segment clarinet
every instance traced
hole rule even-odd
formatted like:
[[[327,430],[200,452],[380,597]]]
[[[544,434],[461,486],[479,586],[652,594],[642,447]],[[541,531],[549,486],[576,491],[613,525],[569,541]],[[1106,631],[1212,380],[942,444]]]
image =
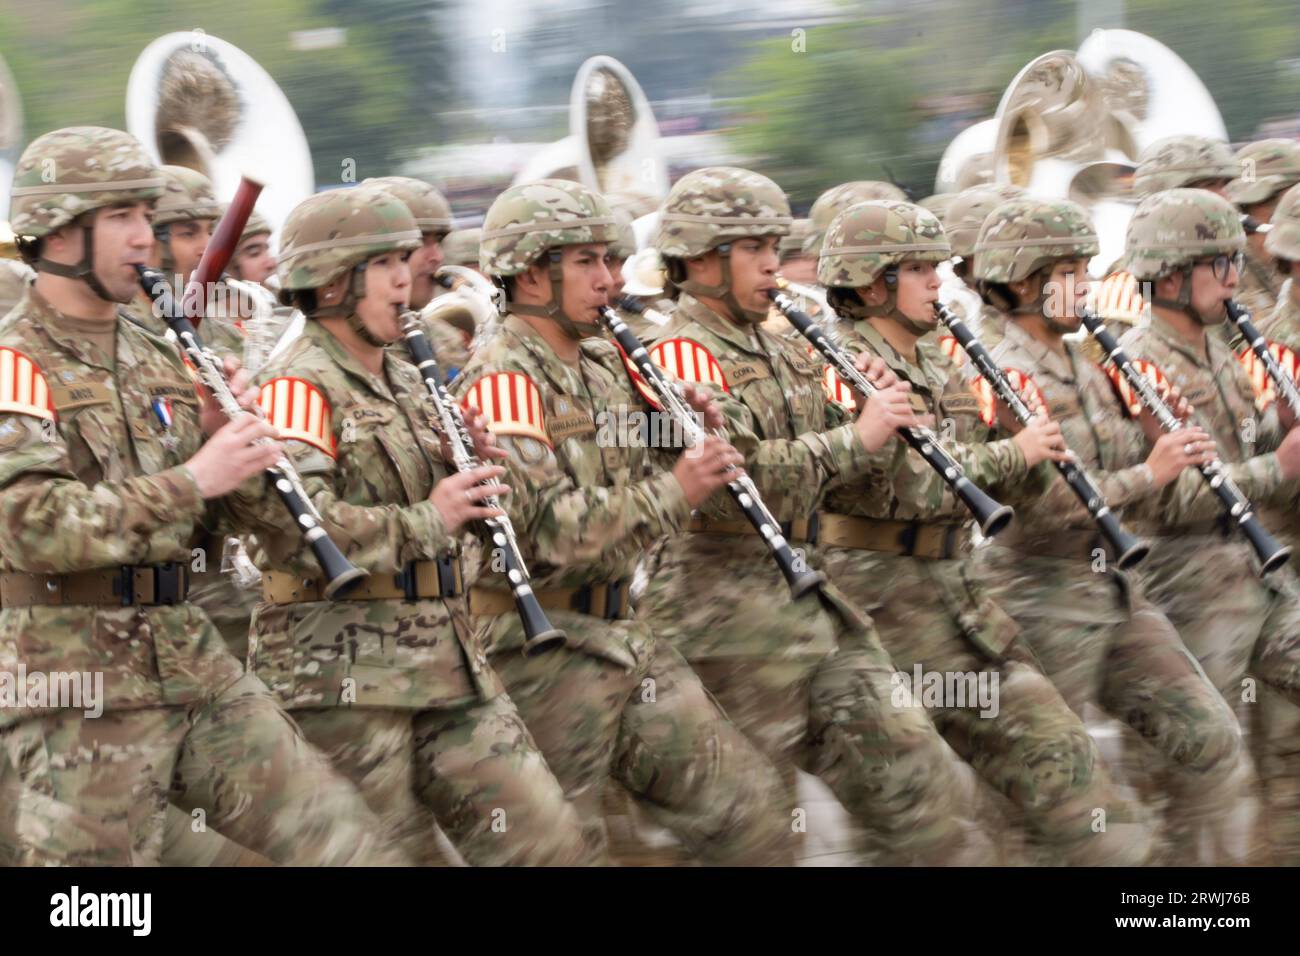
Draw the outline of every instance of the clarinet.
[[[1292,377],[1283,370],[1270,350],[1266,340],[1251,319],[1251,313],[1237,304],[1234,300],[1229,299],[1225,303],[1229,319],[1235,324],[1253,352],[1264,366],[1278,393],[1286,402],[1295,415],[1300,419],[1300,391]]]
[[[939,474],[972,513],[982,534],[989,538],[1002,531],[1014,516],[1013,509],[997,502],[965,476],[959,464],[942,447],[937,436],[927,427],[898,428],[898,435]],[[811,317],[797,308],[787,295],[779,289],[772,289],[767,293],[790,323],[806,337],[844,380],[863,395],[869,396],[877,390],[842,351],[829,341],[825,333]]]
[[[781,531],[780,525],[763,502],[751,478],[743,473],[727,484],[727,490],[751,525],[756,529],[771,553],[796,600],[813,590],[819,591],[826,580],[820,572],[799,568],[793,551]],[[599,318],[637,368],[649,387],[653,389],[663,408],[683,430],[687,447],[697,446],[706,438],[705,431],[684,399],[679,385],[670,382],[650,357],[644,345],[612,309],[602,308]]]
[[[525,632],[524,653],[529,657],[557,649],[567,643],[566,635],[549,621],[529,583],[530,576],[520,551],[512,523],[506,514],[483,520],[491,533],[491,540],[501,554],[512,593]],[[438,412],[442,432],[450,448],[454,466],[458,472],[466,472],[483,464],[472,452],[473,443],[461,409],[441,383],[441,374],[431,345],[419,326],[417,313],[407,312],[404,327],[405,342]],[[499,499],[494,495],[483,499],[484,506],[502,508]]]
[[[1254,514],[1251,503],[1231,479],[1223,463],[1217,460],[1197,468],[1221,502],[1226,513],[1235,520],[1259,559],[1262,573],[1269,573],[1289,561],[1290,548],[1280,545],[1262,526]],[[1089,309],[1082,309],[1080,315],[1084,325],[1097,340],[1111,363],[1123,376],[1143,404],[1154,416],[1165,431],[1175,432],[1185,426],[1159,395],[1152,384],[1132,363],[1115,338],[1105,327],[1103,320]]]
[[[284,503],[314,554],[327,582],[324,592],[327,598],[343,597],[358,581],[368,576],[367,572],[352,565],[323,527],[323,519],[306,493],[300,477],[288,456],[282,456],[267,472],[273,488]],[[206,387],[211,391],[225,415],[233,420],[249,413],[239,406],[226,380],[221,362],[201,341],[193,325],[177,307],[163,273],[146,266],[135,265],[141,287],[177,337],[182,348]]]
[[[1149,546],[1125,531],[1100,492],[1083,469],[1075,461],[1057,461],[1055,466],[1068,485],[1084,505],[1110,547],[1120,570],[1127,570],[1141,561],[1149,553]],[[963,320],[941,303],[935,302],[936,310],[940,322],[950,331],[985,379],[1022,425],[1027,425],[1035,415],[1011,385],[1002,369],[998,366],[985,346],[973,334]]]

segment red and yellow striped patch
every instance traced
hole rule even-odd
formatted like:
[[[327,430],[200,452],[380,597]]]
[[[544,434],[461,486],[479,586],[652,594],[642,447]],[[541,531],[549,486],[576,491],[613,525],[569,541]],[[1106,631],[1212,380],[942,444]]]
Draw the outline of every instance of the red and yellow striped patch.
[[[1136,324],[1141,318],[1145,303],[1138,289],[1138,283],[1131,274],[1121,271],[1112,274],[1092,287],[1089,304],[1092,310],[1104,319],[1120,321],[1129,324]]]
[[[658,343],[649,350],[650,358],[671,377],[688,384],[705,384],[714,386],[725,392],[729,392],[729,387],[721,367],[706,347],[696,341],[685,338],[675,338]]]
[[[653,409],[657,411],[663,410],[659,396],[642,375],[636,364],[627,354],[620,343],[616,340],[611,340],[618,352],[628,374],[630,382],[646,403]]]
[[[1263,411],[1276,399],[1276,390],[1265,366],[1250,348],[1246,348],[1238,357],[1250,378],[1255,396],[1255,403],[1258,410]],[[1296,381],[1297,356],[1290,348],[1277,341],[1267,341],[1268,349],[1282,369],[1292,380]]]
[[[301,441],[320,450],[332,458],[336,457],[336,445],[332,430],[332,409],[322,392],[311,383],[297,377],[279,377],[261,386],[259,403],[269,422],[279,430],[283,439]]]
[[[10,348],[0,348],[0,413],[11,413],[31,416],[52,421],[55,417],[53,403],[45,376],[32,360],[22,353]]]
[[[462,402],[464,408],[478,408],[486,419],[489,430],[497,435],[526,437],[536,439],[550,447],[554,447],[546,430],[540,390],[526,374],[515,372],[498,372],[483,377],[468,389]]]
[[[851,411],[856,410],[856,401],[852,387],[841,378],[833,366],[826,365],[822,380],[824,392],[828,401],[835,403]]]
[[[966,363],[968,356],[955,337],[949,333],[939,337],[938,344],[942,351],[954,364],[958,368],[962,368]]]
[[[1047,407],[1045,396],[1031,377],[1019,369],[1007,368],[1004,373],[1009,384],[1025,403],[1034,414]],[[970,386],[979,401],[981,419],[989,428],[996,424],[996,400],[992,386],[982,376]]]
[[[1141,412],[1143,407],[1140,399],[1117,368],[1109,364],[1105,370],[1112,382],[1120,399],[1131,417],[1137,417]],[[1169,381],[1160,369],[1152,363],[1143,359],[1135,359],[1130,362],[1136,370],[1150,381],[1162,398],[1166,397],[1171,388]]]

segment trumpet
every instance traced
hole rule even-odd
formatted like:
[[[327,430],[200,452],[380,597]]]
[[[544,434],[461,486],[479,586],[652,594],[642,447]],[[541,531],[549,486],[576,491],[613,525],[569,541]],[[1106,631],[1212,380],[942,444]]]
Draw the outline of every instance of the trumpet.
[[[1085,471],[1072,461],[1054,462],[1057,470],[1086,508],[1115,555],[1118,568],[1125,570],[1138,564],[1149,553],[1149,547],[1124,530],[1119,521]],[[983,344],[979,341],[960,318],[939,302],[935,306],[939,320],[954,336],[985,379],[1022,425],[1028,424],[1034,415]]]
[[[771,552],[795,599],[799,598],[813,590],[820,590],[826,578],[820,573],[800,566],[777,521],[764,504],[751,478],[739,472],[737,477],[728,483],[727,490],[746,518],[757,531]],[[683,430],[687,446],[692,447],[702,442],[707,435],[684,399],[679,386],[670,382],[650,357],[644,345],[612,309],[604,308],[600,310],[600,319],[655,393],[662,407]]]
[[[1290,559],[1290,548],[1280,545],[1263,527],[1254,514],[1251,503],[1232,480],[1222,462],[1217,460],[1198,466],[1198,470],[1220,500],[1226,513],[1234,519],[1254,550],[1261,564],[1261,573],[1268,573],[1280,567]],[[1103,320],[1088,308],[1079,312],[1084,325],[1100,344],[1108,360],[1122,375],[1142,403],[1155,417],[1165,432],[1175,432],[1185,425],[1159,395],[1150,380],[1134,366],[1115,338],[1105,327]]]
[[[531,656],[559,648],[566,643],[566,635],[550,623],[529,584],[529,574],[521,553],[512,523],[506,514],[483,521],[491,533],[491,541],[499,550],[525,634],[524,653]],[[407,347],[418,368],[437,410],[442,433],[451,449],[454,467],[461,472],[470,470],[482,464],[472,451],[473,442],[460,407],[445,389],[432,347],[416,321],[415,312],[407,313],[404,334]],[[501,509],[500,500],[494,495],[483,499],[484,506]]]
[[[1013,509],[997,502],[965,476],[959,464],[942,447],[937,436],[929,428],[912,427],[898,429],[899,436],[938,473],[973,514],[984,537],[992,537],[1005,528],[1014,515]],[[788,281],[778,277],[779,288],[769,290],[768,295],[795,328],[806,337],[846,382],[865,397],[877,390],[857,368],[847,355],[830,342],[825,332],[781,290],[789,287]]]

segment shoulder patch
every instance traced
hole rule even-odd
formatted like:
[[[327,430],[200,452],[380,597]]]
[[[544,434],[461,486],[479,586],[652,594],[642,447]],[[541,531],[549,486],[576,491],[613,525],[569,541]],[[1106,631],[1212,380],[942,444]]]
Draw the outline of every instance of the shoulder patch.
[[[1145,303],[1139,291],[1137,282],[1131,274],[1120,271],[1107,276],[1100,284],[1093,287],[1091,308],[1105,320],[1117,320],[1129,325],[1135,325],[1142,317]]]
[[[852,387],[841,378],[833,366],[827,365],[824,370],[822,379],[823,389],[827,400],[843,407],[852,412],[857,407]]]
[[[279,430],[283,439],[300,441],[318,449],[333,458],[337,457],[332,428],[332,409],[321,390],[311,383],[297,377],[278,377],[261,386],[259,403],[269,422]]]
[[[1262,412],[1276,399],[1276,388],[1266,367],[1248,346],[1238,357],[1251,382],[1255,397],[1255,404],[1258,410]],[[1283,371],[1292,381],[1296,381],[1297,365],[1297,356],[1290,348],[1277,341],[1268,341],[1268,349]]]
[[[658,343],[648,351],[652,360],[670,376],[689,384],[705,384],[714,386],[725,392],[730,392],[726,378],[719,363],[705,346],[689,338],[671,338]]]
[[[524,437],[534,439],[548,446],[553,447],[545,426],[545,417],[539,388],[526,374],[518,372],[498,372],[483,376],[466,389],[461,404],[466,408],[478,408],[486,420],[489,430],[498,435]]]
[[[1017,368],[1005,368],[1004,373],[1008,382],[1032,412],[1050,408],[1041,390],[1030,376]],[[991,428],[996,424],[996,407],[997,403],[992,386],[981,376],[972,385],[972,389],[979,403],[980,416],[985,425]]]
[[[1106,371],[1119,397],[1131,417],[1135,417],[1141,413],[1143,406],[1140,398],[1132,388],[1119,370],[1112,365],[1107,365]],[[1135,359],[1130,361],[1135,370],[1149,380],[1162,398],[1166,397],[1171,386],[1163,372],[1153,363],[1144,359]]]
[[[55,416],[51,394],[46,378],[37,365],[24,354],[10,347],[0,347],[0,412],[26,415],[43,419],[54,420]]]
[[[958,368],[962,368],[967,360],[967,354],[953,335],[945,334],[939,338],[938,345],[943,354]]]

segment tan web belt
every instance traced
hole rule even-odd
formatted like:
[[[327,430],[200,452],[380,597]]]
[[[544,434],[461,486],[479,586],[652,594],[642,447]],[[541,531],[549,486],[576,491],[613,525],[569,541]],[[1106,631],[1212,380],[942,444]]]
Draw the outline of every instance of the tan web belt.
[[[454,597],[464,593],[463,573],[460,558],[444,558],[435,560],[421,560],[408,562],[401,571],[394,574],[374,574],[353,586],[340,600],[425,600]],[[279,571],[265,571],[262,577],[263,598],[269,603],[280,604],[326,601],[325,590],[328,583],[321,578],[306,578]]]
[[[819,525],[818,545],[876,551],[898,555],[932,559],[951,559],[961,554],[968,539],[964,524],[944,524],[857,517],[824,512],[818,514]]]
[[[740,535],[759,535],[757,530],[748,520],[716,519],[697,515],[691,519],[687,526],[689,532]],[[818,516],[811,519],[799,519],[789,522],[780,522],[781,533],[788,542],[813,542],[817,540],[818,524]]]
[[[190,582],[190,575],[187,566],[173,562],[159,565],[129,565],[61,574],[43,574],[19,572],[0,572],[0,605],[7,608],[40,605],[85,605],[150,606],[179,604],[186,601]]]
[[[544,610],[565,610],[610,620],[616,620],[630,617],[627,579],[586,585],[574,588],[535,589],[533,593]],[[469,593],[469,611],[472,616],[498,616],[516,611],[515,602],[511,592],[485,587],[472,587]]]

